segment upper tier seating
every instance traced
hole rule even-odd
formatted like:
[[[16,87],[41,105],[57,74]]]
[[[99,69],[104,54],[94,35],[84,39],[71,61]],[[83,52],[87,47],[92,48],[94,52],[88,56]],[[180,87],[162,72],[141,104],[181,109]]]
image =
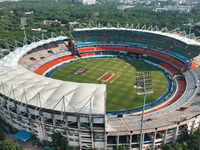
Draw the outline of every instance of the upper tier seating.
[[[200,52],[200,47],[196,46],[189,46],[186,44],[178,40],[165,36],[161,36],[161,35],[144,32],[132,31],[112,30],[96,30],[94,31],[78,31],[72,32],[72,34],[74,38],[77,42],[91,42],[106,43],[110,43],[129,42],[138,43],[143,44],[150,48],[160,48],[163,50],[170,50],[178,53],[190,59],[199,54]]]
[[[111,51],[109,50],[116,51],[126,51],[135,53],[140,54],[146,54],[146,55],[155,57],[161,59],[163,61],[170,63],[172,65],[176,66],[178,69],[183,70],[185,69],[186,65],[180,61],[175,58],[173,58],[169,56],[163,54],[159,52],[150,50],[146,50],[139,48],[126,47],[118,46],[101,46],[97,45],[99,46],[94,47],[96,46],[90,47],[78,47],[79,54],[80,53],[82,53],[94,51]]]
[[[183,69],[185,66],[185,65],[176,59],[171,58],[164,55],[160,53],[153,51],[148,51],[144,53],[150,56],[153,56],[159,58],[164,61],[168,62],[178,67],[179,68]]]

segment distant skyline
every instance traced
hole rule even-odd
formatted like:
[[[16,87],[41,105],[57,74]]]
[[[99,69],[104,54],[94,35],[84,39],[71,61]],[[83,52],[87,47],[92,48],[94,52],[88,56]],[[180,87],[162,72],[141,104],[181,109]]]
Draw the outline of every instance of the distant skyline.
[[[0,2],[4,2],[9,1],[7,2],[11,1],[9,2],[16,1],[20,1],[18,0],[0,0]]]

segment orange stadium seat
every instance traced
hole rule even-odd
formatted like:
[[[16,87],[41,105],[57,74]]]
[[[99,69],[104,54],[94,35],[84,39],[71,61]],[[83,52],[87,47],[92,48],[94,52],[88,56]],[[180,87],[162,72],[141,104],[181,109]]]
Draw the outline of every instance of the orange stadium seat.
[[[69,60],[73,58],[73,56],[67,56],[59,58],[58,58],[41,66],[36,70],[35,69],[35,73],[42,75],[42,74],[50,68],[64,61],[65,61]]]
[[[160,53],[152,51],[147,51],[146,54],[152,56],[156,57],[168,62],[173,64],[177,66],[179,68],[183,68],[186,66],[184,64],[177,60],[166,56]]]
[[[96,54],[94,53],[82,53],[84,54],[80,54],[80,56],[92,56]]]
[[[196,62],[194,61],[191,62],[190,70],[193,70],[197,68],[196,66],[197,66]]]

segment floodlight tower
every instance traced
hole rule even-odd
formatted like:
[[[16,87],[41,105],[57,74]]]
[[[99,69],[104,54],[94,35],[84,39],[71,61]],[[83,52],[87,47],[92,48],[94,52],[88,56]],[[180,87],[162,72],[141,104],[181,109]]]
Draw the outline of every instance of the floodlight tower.
[[[136,91],[137,95],[144,95],[143,103],[143,107],[142,111],[141,120],[140,137],[140,144],[139,149],[142,150],[143,144],[143,136],[142,132],[143,128],[144,114],[146,99],[147,94],[149,94],[153,93],[152,86],[152,77],[151,72],[147,71],[149,72],[136,72]]]
[[[26,34],[25,27],[27,24],[27,22],[26,17],[21,17],[21,19],[20,19],[22,27],[24,31],[24,45],[27,44],[27,38]]]

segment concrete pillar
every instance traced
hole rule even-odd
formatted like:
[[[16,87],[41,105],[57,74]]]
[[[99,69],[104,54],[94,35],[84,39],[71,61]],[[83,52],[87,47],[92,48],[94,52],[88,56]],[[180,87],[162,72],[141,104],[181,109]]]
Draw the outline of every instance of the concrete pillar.
[[[105,131],[104,140],[104,150],[107,150],[107,133]]]
[[[179,126],[178,124],[175,131],[174,140],[177,140],[179,130]]]
[[[69,142],[69,136],[68,123],[68,119],[67,115],[62,114],[64,115],[63,118],[65,122],[65,126],[66,130],[67,141]]]
[[[163,141],[163,145],[166,144],[167,136],[167,130],[165,130],[164,133]]]
[[[69,131],[70,130],[66,129],[66,135],[68,144],[69,142]]]
[[[45,128],[44,117],[42,113],[43,112],[39,112],[39,114],[41,118],[41,119],[40,123],[42,131],[43,139],[47,140],[46,129]]]
[[[157,133],[157,131],[155,131],[153,137],[152,146],[152,150],[156,149],[155,148],[155,144]]]
[[[142,142],[141,140],[142,145],[141,143],[142,146],[141,146],[143,150],[144,144],[144,139],[145,133],[142,133]]]
[[[45,124],[41,124],[41,126],[43,137],[46,141],[48,138],[46,133]]]
[[[91,136],[91,140],[92,148],[93,150],[95,148],[94,141],[94,133],[93,129],[94,131],[93,126],[93,121],[92,116],[89,116],[90,127],[91,133],[90,131]]]
[[[55,128],[56,124],[56,121],[54,115],[52,113],[51,118],[52,116],[53,125]]]
[[[115,137],[118,139],[116,139],[117,141],[117,149],[119,146],[119,136]]]
[[[78,134],[79,142],[80,150],[82,149],[81,140],[81,135],[80,122],[80,116],[77,116],[77,120],[76,120],[78,124]]]
[[[132,134],[130,134],[129,137],[129,149],[131,150],[132,138]]]

